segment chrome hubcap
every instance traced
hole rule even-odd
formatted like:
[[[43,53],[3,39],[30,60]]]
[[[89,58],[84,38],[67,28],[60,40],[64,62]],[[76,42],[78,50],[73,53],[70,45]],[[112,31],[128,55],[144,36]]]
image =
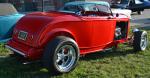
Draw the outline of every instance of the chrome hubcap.
[[[67,71],[73,66],[76,59],[76,55],[74,47],[70,45],[65,45],[60,48],[59,49],[57,52],[56,61],[56,67],[61,71]]]
[[[148,36],[144,35],[142,36],[141,37],[141,41],[140,45],[142,50],[145,50],[147,46],[147,37]]]

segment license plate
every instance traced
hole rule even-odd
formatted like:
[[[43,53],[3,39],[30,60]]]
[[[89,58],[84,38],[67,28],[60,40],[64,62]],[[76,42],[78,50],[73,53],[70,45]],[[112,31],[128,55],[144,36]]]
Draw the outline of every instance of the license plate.
[[[23,31],[20,31],[18,35],[18,38],[22,40],[26,40],[27,36],[28,33]]]

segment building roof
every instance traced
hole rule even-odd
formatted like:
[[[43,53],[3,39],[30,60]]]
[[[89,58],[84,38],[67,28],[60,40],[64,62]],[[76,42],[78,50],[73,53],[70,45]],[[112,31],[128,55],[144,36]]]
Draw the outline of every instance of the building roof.
[[[93,4],[91,3],[95,4],[99,4],[110,7],[109,3],[105,1],[76,1],[72,2],[69,2],[64,5],[76,5],[89,4]]]

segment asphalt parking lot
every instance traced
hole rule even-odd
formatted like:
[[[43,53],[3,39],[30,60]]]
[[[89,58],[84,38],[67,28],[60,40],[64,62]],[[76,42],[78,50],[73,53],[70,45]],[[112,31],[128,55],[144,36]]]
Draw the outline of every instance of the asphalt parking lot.
[[[138,15],[137,13],[133,13],[132,15],[131,26],[145,27],[149,27],[148,26],[150,27],[150,9],[146,9],[146,11],[145,9],[142,15]]]

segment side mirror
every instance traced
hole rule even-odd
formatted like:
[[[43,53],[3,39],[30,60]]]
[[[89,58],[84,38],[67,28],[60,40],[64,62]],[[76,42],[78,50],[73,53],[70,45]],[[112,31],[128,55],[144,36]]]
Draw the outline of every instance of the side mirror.
[[[119,14],[117,12],[116,17],[119,17]]]

